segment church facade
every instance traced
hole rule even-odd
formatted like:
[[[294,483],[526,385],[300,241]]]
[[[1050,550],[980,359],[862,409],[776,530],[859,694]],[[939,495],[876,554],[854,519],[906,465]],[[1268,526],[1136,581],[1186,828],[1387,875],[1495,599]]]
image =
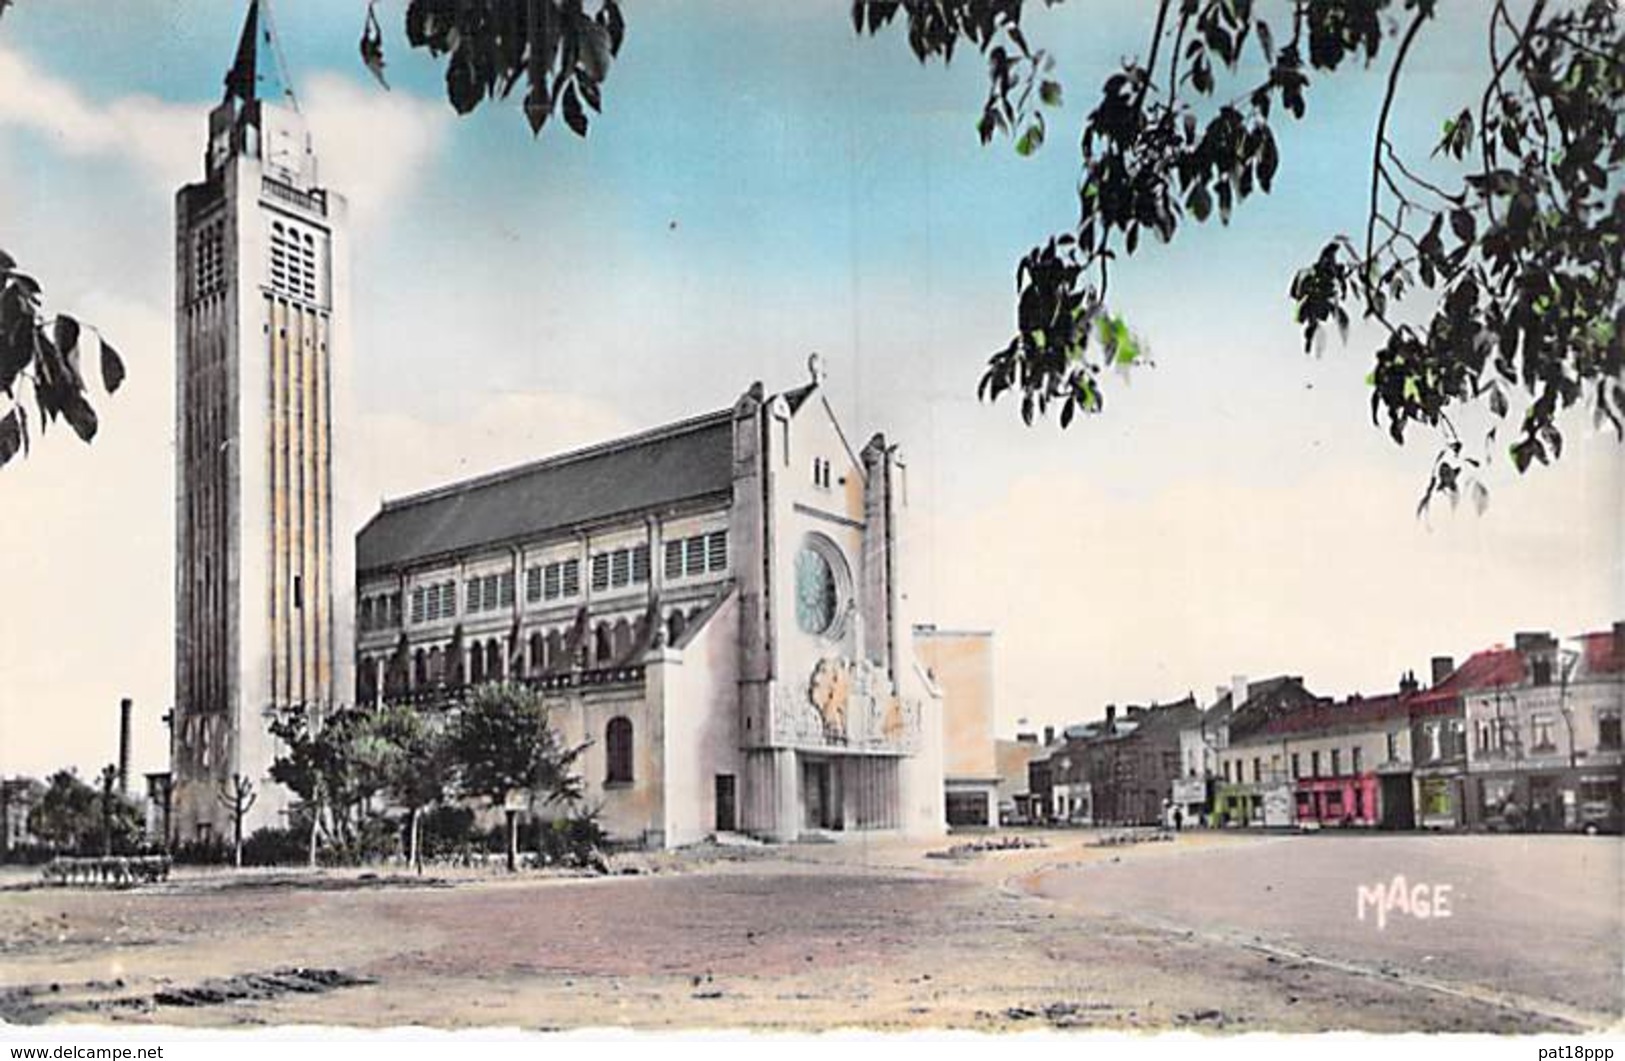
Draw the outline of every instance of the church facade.
[[[772,395],[756,383],[727,408],[657,429],[385,503],[356,537],[356,702],[452,703],[463,685],[493,680],[525,682],[541,692],[564,739],[588,745],[579,765],[588,799],[615,840],[669,847],[732,831],[777,841],[874,829],[929,836],[943,831],[942,695],[914,657],[905,591],[907,468],[882,434],[855,450],[830,409],[816,364],[811,384]]]
[[[257,1],[250,4],[222,102],[210,114],[204,180],[181,188],[176,198],[176,554],[175,698],[171,725],[171,839],[187,843],[228,837],[233,819],[224,799],[235,777],[245,777],[256,790],[245,828],[281,823],[288,796],[268,775],[276,751],[267,727],[276,710],[295,704],[319,711],[347,696],[352,683],[351,522],[335,509],[336,415],[344,406],[348,295],[345,200],[321,184],[310,134],[280,68],[267,10]]]

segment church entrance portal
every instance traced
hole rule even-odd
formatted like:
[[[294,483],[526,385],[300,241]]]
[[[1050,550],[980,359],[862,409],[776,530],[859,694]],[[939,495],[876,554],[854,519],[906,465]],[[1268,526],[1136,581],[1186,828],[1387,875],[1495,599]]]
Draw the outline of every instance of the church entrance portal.
[[[802,803],[804,810],[804,828],[811,830],[827,829],[836,830],[843,828],[839,800],[832,781],[831,763],[826,760],[803,759],[801,775]]]

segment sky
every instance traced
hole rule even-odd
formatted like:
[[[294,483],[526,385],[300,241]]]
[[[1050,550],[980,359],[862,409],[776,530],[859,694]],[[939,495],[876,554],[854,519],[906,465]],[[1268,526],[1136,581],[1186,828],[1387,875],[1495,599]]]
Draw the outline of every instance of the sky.
[[[986,70],[966,52],[950,66],[917,64],[900,32],[856,38],[844,2],[680,2],[626,5],[629,32],[585,141],[554,127],[533,140],[515,101],[458,118],[443,99],[441,67],[403,39],[404,0],[379,3],[392,91],[381,90],[358,62],[361,0],[277,0],[275,22],[326,180],[351,201],[356,448],[339,474],[365,514],[381,499],[731,404],[755,379],[776,390],[803,383],[810,351],[824,356],[831,402],[853,438],[883,431],[909,462],[911,511],[904,561],[917,620],[994,632],[998,733],[1100,717],[1106,704],[1210,698],[1235,675],[1299,674],[1321,695],[1380,692],[1439,653],[1460,658],[1531,628],[1573,634],[1625,618],[1625,448],[1574,415],[1560,464],[1519,477],[1503,459],[1490,467],[1491,504],[1415,512],[1434,451],[1425,433],[1400,448],[1369,420],[1370,333],[1305,355],[1286,294],[1292,275],[1333,233],[1360,228],[1383,64],[1322,79],[1311,91],[1309,120],[1277,128],[1282,157],[1274,194],[1245,203],[1228,226],[1187,227],[1174,244],[1148,246],[1113,274],[1114,301],[1150,345],[1154,364],[1111,382],[1105,413],[1070,428],[1021,425],[1013,402],[978,403],[976,380],[1013,329],[1013,267],[1026,250],[1074,220],[1078,130],[1102,80],[1149,35],[1147,7],[1125,1],[1032,10],[1028,36],[1053,54],[1067,93],[1044,148],[1030,159],[976,137]],[[219,99],[246,3],[229,0],[18,0],[0,20],[0,244],[44,282],[50,307],[96,323],[124,354],[130,377],[117,396],[99,399],[102,433],[88,448],[59,428],[0,476],[0,773],[94,772],[116,755],[117,699],[136,700],[135,768],[163,770],[173,665],[173,192],[201,174],[206,111]],[[1482,19],[1464,3],[1419,37],[1394,123],[1397,140],[1421,156],[1483,77]]]

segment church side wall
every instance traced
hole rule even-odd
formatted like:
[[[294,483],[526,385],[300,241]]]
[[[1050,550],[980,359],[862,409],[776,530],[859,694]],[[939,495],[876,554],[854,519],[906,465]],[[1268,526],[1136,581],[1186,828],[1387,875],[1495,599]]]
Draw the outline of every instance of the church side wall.
[[[716,776],[731,775],[735,783],[736,827],[740,814],[740,789],[744,783],[738,728],[738,647],[740,609],[737,595],[730,595],[680,652],[668,652],[664,660],[648,664],[651,674],[658,670],[662,674],[665,745],[665,844],[672,847],[696,842],[716,831]]]
[[[643,695],[573,693],[564,698],[549,701],[550,721],[567,745],[587,744],[575,767],[583,782],[584,805],[598,811],[599,823],[614,842],[654,846],[663,845],[665,765],[661,693],[657,683],[649,683]],[[633,737],[632,782],[609,782],[606,731],[611,719],[624,718],[631,722]],[[544,817],[561,817],[567,810],[559,805],[538,803],[535,810]]]

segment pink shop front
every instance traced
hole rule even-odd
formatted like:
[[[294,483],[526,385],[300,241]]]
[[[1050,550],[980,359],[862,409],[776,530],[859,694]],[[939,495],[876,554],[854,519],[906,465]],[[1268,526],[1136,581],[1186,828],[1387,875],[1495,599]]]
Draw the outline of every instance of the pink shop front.
[[[1373,826],[1379,819],[1379,777],[1374,772],[1350,776],[1326,778],[1300,778],[1296,783],[1296,818],[1299,823],[1312,822],[1327,826],[1340,825]]]

